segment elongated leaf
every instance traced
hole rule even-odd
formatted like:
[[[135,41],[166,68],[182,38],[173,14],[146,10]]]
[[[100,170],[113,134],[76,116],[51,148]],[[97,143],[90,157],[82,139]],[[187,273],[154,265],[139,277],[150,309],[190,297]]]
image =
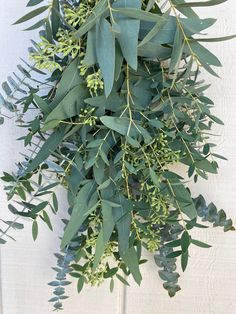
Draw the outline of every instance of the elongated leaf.
[[[36,9],[28,13],[15,22],[14,24],[19,24],[27,21],[39,15],[45,11],[50,7],[48,6],[43,6],[41,7]]]
[[[85,214],[88,209],[88,202],[95,187],[95,183],[93,181],[89,181],[87,184],[82,187],[78,194],[76,198],[74,207],[68,224],[66,227],[61,243],[61,247],[62,249],[66,247],[78,231],[81,226],[89,214]]]
[[[53,120],[57,120],[58,122],[57,124],[55,121],[54,127],[61,122],[59,121],[61,120],[65,120],[72,117],[79,115],[81,109],[83,105],[83,101],[88,95],[88,90],[82,85],[77,85],[71,90],[55,108],[55,109],[50,112],[45,121],[45,125],[43,129],[45,131],[49,129],[50,129],[50,124],[47,128],[47,124]]]
[[[99,264],[101,258],[106,248],[108,242],[110,238],[115,225],[115,224],[112,213],[112,207],[108,204],[102,201],[102,208],[103,224],[102,228],[100,232],[96,243],[96,247],[94,260],[93,269],[95,270]]]
[[[52,34],[55,39],[56,39],[58,30],[60,26],[60,17],[58,13],[59,11],[60,13],[60,5],[59,0],[53,0],[52,5],[51,20]]]
[[[187,231],[185,230],[182,235],[181,238],[181,246],[182,252],[186,252],[188,249],[191,242],[191,239]]]
[[[116,277],[125,285],[130,286],[126,279],[125,279],[121,276],[118,274],[116,274]]]
[[[118,81],[119,80],[122,68],[123,60],[124,59],[119,45],[116,41],[115,58],[115,81]]]
[[[169,47],[165,47],[161,45],[150,42],[149,42],[144,45],[138,48],[138,56],[149,58],[156,58],[160,60],[164,60],[169,58],[171,55],[171,50]]]
[[[218,5],[227,1],[228,0],[208,0],[210,1],[194,2],[188,2],[180,3],[176,6],[179,7],[198,7],[211,6]]]
[[[86,51],[85,56],[83,62],[83,64],[89,67],[93,65],[97,62],[96,47],[96,29],[94,26],[88,33],[87,38]]]
[[[209,248],[212,246],[208,244],[200,241],[199,240],[191,239],[191,243],[199,247],[204,248]]]
[[[125,254],[129,247],[129,241],[131,225],[131,220],[132,220],[131,216],[132,204],[128,200],[122,199],[121,202],[121,207],[113,209],[113,214],[115,222],[116,220],[116,225],[118,232],[119,251],[120,255]]]
[[[172,2],[175,6],[177,10],[187,17],[190,18],[194,17],[194,18],[198,17],[198,16],[191,7],[184,7],[177,5],[179,4],[183,4],[187,2],[183,0],[172,0]]]
[[[169,15],[166,22],[164,24],[156,35],[152,37],[151,41],[149,43],[163,44],[168,43],[173,43],[177,27],[178,27],[177,22],[175,17]],[[193,35],[198,33],[214,24],[216,21],[216,19],[209,18],[207,19],[201,19],[194,17],[196,18],[179,18],[179,20],[184,30],[185,34],[189,37]],[[155,25],[155,23],[153,23],[145,21],[141,21],[139,37],[142,41],[148,33],[152,30]]]
[[[53,109],[59,104],[69,91],[79,84],[83,83],[82,77],[80,76],[79,67],[78,69],[79,64],[79,60],[75,58],[75,60],[71,62],[67,68],[65,69],[63,73],[57,89],[56,94],[53,101],[49,106]]]
[[[180,62],[181,62],[184,46],[185,43],[184,40],[183,36],[180,29],[178,28],[177,28],[175,36],[174,43],[172,51],[171,60],[169,68],[169,72],[170,74],[173,70],[174,71],[174,75],[173,79],[172,84],[173,85],[178,74],[179,66]]]
[[[207,49],[197,42],[191,42],[190,45],[192,50],[201,62],[215,66],[220,67],[218,66],[222,66],[222,65],[218,58],[212,53]],[[188,50],[187,46],[184,47],[185,51],[186,49]]]
[[[123,135],[125,135],[136,138],[138,135],[142,135],[145,141],[145,142],[149,142],[151,139],[151,137],[147,130],[142,127],[134,122],[135,121],[131,121],[127,118],[126,117],[122,118],[108,116],[104,116],[100,118],[100,119],[103,124],[109,128]]]
[[[32,226],[32,235],[34,242],[37,238],[38,234],[38,224],[36,220],[34,220]]]
[[[181,265],[183,272],[186,270],[188,262],[188,256],[189,258],[188,251],[185,252],[183,252],[181,256]]]
[[[167,21],[167,17],[168,17],[170,11],[168,10],[162,17],[160,20],[159,17],[155,25],[154,26],[143,39],[139,44],[139,48],[140,47],[144,45],[150,41],[153,37],[157,35],[157,34],[161,29]]]
[[[44,1],[45,0],[30,0],[27,4],[28,8],[30,6],[34,6]]]
[[[79,294],[82,290],[85,282],[85,278],[86,277],[82,276],[78,279],[77,287],[77,291]]]
[[[37,22],[31,26],[25,29],[24,30],[24,31],[28,31],[37,29],[41,27],[46,23],[46,19],[43,19]]]
[[[135,281],[138,285],[140,285],[142,278],[139,268],[139,264],[137,254],[134,247],[130,247],[122,257],[123,260],[125,264],[129,269]]]
[[[46,101],[44,101],[41,97],[36,94],[34,94],[33,97],[35,101],[38,106],[42,111],[45,114],[49,114],[50,112],[51,111],[49,106]]]
[[[119,93],[112,92],[107,98],[103,95],[95,97],[85,99],[85,103],[86,103],[94,107],[97,107],[104,110],[104,113],[106,109],[110,110],[114,112],[118,111],[124,100],[123,97],[118,94]]]
[[[65,129],[60,129],[52,134],[45,142],[37,154],[32,160],[29,164],[26,170],[27,173],[29,173],[33,171],[51,155],[58,147],[62,141],[65,134]]]
[[[201,38],[191,39],[191,41],[210,42],[218,42],[230,40],[235,38],[236,36],[236,35],[231,35],[222,37],[210,38]]]
[[[140,21],[129,18],[120,13],[116,13],[114,12],[113,16],[119,28],[120,32],[116,34],[116,36],[120,45],[122,53],[127,62],[133,69],[137,70],[137,54],[138,38],[140,25]],[[117,0],[113,5],[113,9],[128,8],[133,8],[140,9],[141,5],[141,1],[139,0],[135,1],[131,0]]]
[[[53,231],[53,228],[49,217],[46,211],[43,211],[43,219],[51,231],[52,229]]]
[[[152,13],[138,9],[129,7],[124,8],[121,7],[118,9],[113,10],[118,13],[122,14],[126,16],[134,19],[146,21],[151,22],[158,22],[159,20],[159,24],[163,19],[164,18],[160,15]],[[115,8],[117,7],[115,6],[114,6]]]
[[[114,80],[115,64],[115,39],[114,35],[111,30],[111,26],[109,22],[105,19],[101,19],[99,23],[96,24],[96,52],[98,61],[102,74],[104,80],[105,90],[105,94],[107,98],[112,90]]]
[[[127,118],[122,118],[106,116],[104,116],[100,118],[101,122],[106,126],[111,129],[123,135],[126,135],[128,131],[130,123],[130,120]]]
[[[174,194],[173,196],[181,211],[185,214],[191,219],[194,219],[197,215],[196,209],[189,193],[187,189],[181,184],[177,185],[172,185],[171,194]]]

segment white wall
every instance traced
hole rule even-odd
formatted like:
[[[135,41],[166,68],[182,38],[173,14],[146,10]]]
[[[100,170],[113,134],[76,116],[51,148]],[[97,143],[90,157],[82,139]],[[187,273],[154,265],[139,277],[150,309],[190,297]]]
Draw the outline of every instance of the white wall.
[[[144,279],[141,288],[134,285],[126,289],[117,283],[114,293],[110,294],[107,284],[98,289],[92,288],[86,288],[82,294],[76,295],[75,286],[67,288],[71,298],[65,302],[65,314],[156,314],[236,314],[236,233],[223,234],[222,230],[215,229],[196,231],[196,237],[214,245],[212,249],[206,250],[196,248],[191,250],[191,257],[188,269],[180,280],[182,290],[175,298],[170,299],[162,288],[162,283],[158,276],[156,267],[152,261],[142,267]],[[0,247],[1,259],[1,283],[0,314],[43,314],[52,313],[52,309],[46,300],[51,297],[51,289],[45,284],[53,279],[54,273],[50,268],[56,262],[52,254],[57,250],[61,225],[58,218],[55,224],[55,232],[51,233],[46,227],[41,226],[38,240],[34,244],[31,238],[30,224],[26,224],[26,228],[22,231],[13,233],[18,242],[12,242]],[[218,176],[211,176],[208,182],[201,182],[193,188],[196,194],[203,193],[210,200],[214,201],[219,208],[223,207],[236,223],[235,197],[236,167],[236,148],[235,143],[236,125],[235,121],[236,109],[236,83],[235,79],[236,65],[236,40],[221,44],[211,44],[211,48],[220,58],[224,66],[219,72],[223,79],[206,78],[213,83],[209,93],[216,103],[216,112],[225,122],[225,127],[220,127],[215,130],[221,136],[215,139],[218,144],[218,152],[228,157],[229,162],[220,162],[220,171]],[[0,0],[0,82],[4,81],[9,74],[15,70],[20,57],[27,57],[27,48],[32,34],[21,32],[22,26],[10,26],[14,21],[26,12],[25,5],[27,0]],[[0,171],[7,170],[12,171],[22,145],[16,143],[15,138],[21,135],[20,130],[14,126],[13,120],[6,120],[5,126],[0,127]],[[236,25],[235,20],[236,4],[234,0],[230,0],[226,3],[217,7],[202,11],[204,15],[219,18],[219,22],[210,32],[212,36],[225,35],[236,33]],[[8,217],[6,197],[1,184],[0,191],[0,214],[2,218]],[[61,206],[61,212],[65,207]]]

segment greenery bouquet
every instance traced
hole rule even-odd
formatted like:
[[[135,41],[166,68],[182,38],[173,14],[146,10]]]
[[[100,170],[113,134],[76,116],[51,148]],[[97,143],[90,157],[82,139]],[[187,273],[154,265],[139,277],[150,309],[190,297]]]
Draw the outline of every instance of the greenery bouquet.
[[[214,104],[205,94],[209,86],[200,76],[204,70],[217,77],[215,68],[222,65],[217,57],[205,47],[203,43],[226,40],[235,37],[209,38],[201,34],[217,21],[213,18],[200,18],[194,8],[218,5],[227,0],[213,0],[194,2],[179,0],[156,1],[152,0],[54,0],[47,4],[42,0],[30,0],[27,6],[32,8],[27,14],[18,20],[16,25],[36,18],[35,22],[25,30],[39,29],[40,39],[29,48],[29,62],[23,61],[15,74],[2,84],[6,96],[0,95],[0,105],[15,113],[17,124],[26,131],[21,139],[28,150],[15,173],[4,172],[2,177],[9,201],[8,209],[17,217],[12,221],[1,220],[4,226],[0,231],[0,243],[4,244],[10,236],[10,229],[23,229],[23,224],[19,221],[22,216],[32,222],[32,236],[35,241],[40,228],[39,221],[43,221],[53,231],[50,214],[57,215],[59,208],[55,187],[61,184],[67,192],[68,204],[68,214],[63,221],[65,226],[61,239],[60,253],[55,254],[57,258],[56,279],[49,283],[54,289],[54,296],[49,300],[57,311],[62,309],[62,301],[66,298],[65,287],[73,276],[78,282],[77,288],[79,293],[85,284],[98,285],[109,279],[111,292],[116,279],[127,285],[131,275],[138,285],[142,279],[140,264],[147,262],[142,257],[143,249],[152,252],[165,288],[172,297],[179,290],[176,260],[180,258],[182,270],[186,269],[189,256],[189,248],[192,244],[206,249],[211,246],[191,237],[192,228],[207,228],[203,221],[222,227],[225,231],[234,230],[231,219],[227,219],[224,210],[218,210],[213,203],[207,205],[202,195],[192,198],[188,185],[189,180],[207,179],[209,174],[216,174],[218,167],[217,160],[224,157],[216,153],[210,135],[213,125],[223,122],[211,112]],[[176,165],[182,163],[187,172],[184,178],[178,174]],[[2,113],[1,122],[5,119]]]

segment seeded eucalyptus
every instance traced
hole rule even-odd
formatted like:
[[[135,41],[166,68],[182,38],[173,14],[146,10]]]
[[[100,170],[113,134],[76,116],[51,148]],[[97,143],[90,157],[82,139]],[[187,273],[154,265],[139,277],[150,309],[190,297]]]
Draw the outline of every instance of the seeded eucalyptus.
[[[235,37],[208,38],[200,34],[216,22],[213,18],[202,19],[194,12],[195,7],[214,6],[227,0],[211,0],[203,2],[186,2],[182,0],[155,1],[151,0],[81,0],[53,1],[46,6],[43,0],[30,0],[28,6],[33,9],[15,23],[19,24],[40,16],[38,21],[26,30],[40,29],[40,40],[28,49],[32,65],[25,61],[18,68],[19,72],[2,84],[6,97],[0,95],[0,105],[15,113],[17,124],[25,129],[25,135],[20,139],[30,151],[18,165],[17,173],[4,173],[2,177],[9,201],[8,209],[17,217],[12,221],[1,221],[5,227],[0,230],[0,241],[3,245],[10,236],[10,229],[22,229],[23,225],[17,221],[26,216],[32,223],[33,240],[37,238],[41,220],[53,231],[50,216],[51,212],[56,215],[61,206],[58,202],[55,187],[61,185],[66,189],[68,198],[68,214],[61,240],[61,252],[57,254],[56,279],[49,283],[53,288],[54,295],[50,300],[56,309],[62,309],[62,300],[66,298],[65,287],[73,276],[78,280],[78,293],[82,290],[84,284],[99,285],[106,279],[110,280],[110,287],[112,292],[116,278],[128,286],[129,274],[140,285],[142,278],[139,265],[147,261],[142,259],[143,248],[153,253],[165,289],[172,297],[179,289],[175,258],[180,257],[183,272],[187,267],[190,245],[206,248],[211,246],[191,237],[191,228],[207,228],[202,221],[223,227],[225,231],[234,230],[231,219],[227,219],[224,210],[218,211],[214,204],[207,205],[202,195],[193,199],[186,183],[190,178],[197,182],[199,178],[207,179],[209,174],[216,174],[218,169],[217,159],[225,159],[213,151],[214,145],[209,136],[214,123],[222,124],[221,120],[210,112],[215,103],[204,94],[209,85],[200,78],[202,70],[218,77],[215,67],[221,66],[220,61],[201,43],[226,40]],[[181,177],[175,170],[180,163],[185,164],[186,178]],[[29,120],[27,113],[33,110],[33,119]]]

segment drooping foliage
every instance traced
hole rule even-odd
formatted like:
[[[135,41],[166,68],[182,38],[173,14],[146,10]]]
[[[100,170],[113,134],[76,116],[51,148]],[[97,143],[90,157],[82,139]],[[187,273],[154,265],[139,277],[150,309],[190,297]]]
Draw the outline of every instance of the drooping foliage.
[[[227,219],[224,210],[218,211],[213,204],[207,205],[203,196],[193,198],[186,182],[192,179],[197,182],[199,177],[207,179],[209,174],[216,174],[218,169],[217,160],[223,157],[215,153],[214,146],[209,135],[214,123],[223,124],[221,120],[212,114],[213,101],[204,94],[209,86],[201,77],[203,70],[218,77],[215,68],[222,65],[217,57],[204,46],[204,42],[221,41],[235,37],[209,38],[201,35],[217,21],[212,18],[201,19],[194,11],[195,7],[214,6],[226,1],[213,0],[197,2],[179,0],[158,1],[148,0],[98,0],[64,1],[54,0],[47,6],[43,0],[30,0],[27,6],[32,7],[30,12],[15,23],[23,23],[37,17],[36,22],[26,30],[40,29],[40,42],[33,42],[29,51],[30,61],[17,66],[20,71],[1,85],[7,97],[0,95],[0,104],[16,114],[18,125],[26,129],[25,135],[21,138],[30,153],[24,155],[16,173],[4,173],[2,180],[6,182],[6,190],[9,202],[8,208],[17,217],[12,221],[2,221],[6,228],[0,230],[0,242],[5,244],[11,228],[22,229],[23,225],[17,221],[21,217],[28,217],[32,222],[32,234],[35,241],[40,230],[39,219],[53,229],[49,212],[56,214],[60,208],[55,189],[59,184],[67,190],[68,213],[61,241],[61,252],[56,254],[58,260],[56,280],[49,283],[54,289],[54,295],[50,300],[56,309],[62,309],[62,301],[65,297],[65,286],[70,283],[69,275],[78,279],[78,293],[82,290],[84,284],[97,285],[109,278],[112,291],[115,278],[127,285],[130,274],[139,285],[142,279],[140,265],[146,261],[142,259],[142,249],[153,252],[160,276],[169,295],[174,296],[179,289],[175,258],[180,258],[183,271],[187,267],[190,245],[207,248],[209,245],[191,237],[191,228],[208,228],[198,219],[223,227],[225,231],[234,230],[231,219]],[[186,175],[183,179],[177,172],[180,163],[185,165]]]

